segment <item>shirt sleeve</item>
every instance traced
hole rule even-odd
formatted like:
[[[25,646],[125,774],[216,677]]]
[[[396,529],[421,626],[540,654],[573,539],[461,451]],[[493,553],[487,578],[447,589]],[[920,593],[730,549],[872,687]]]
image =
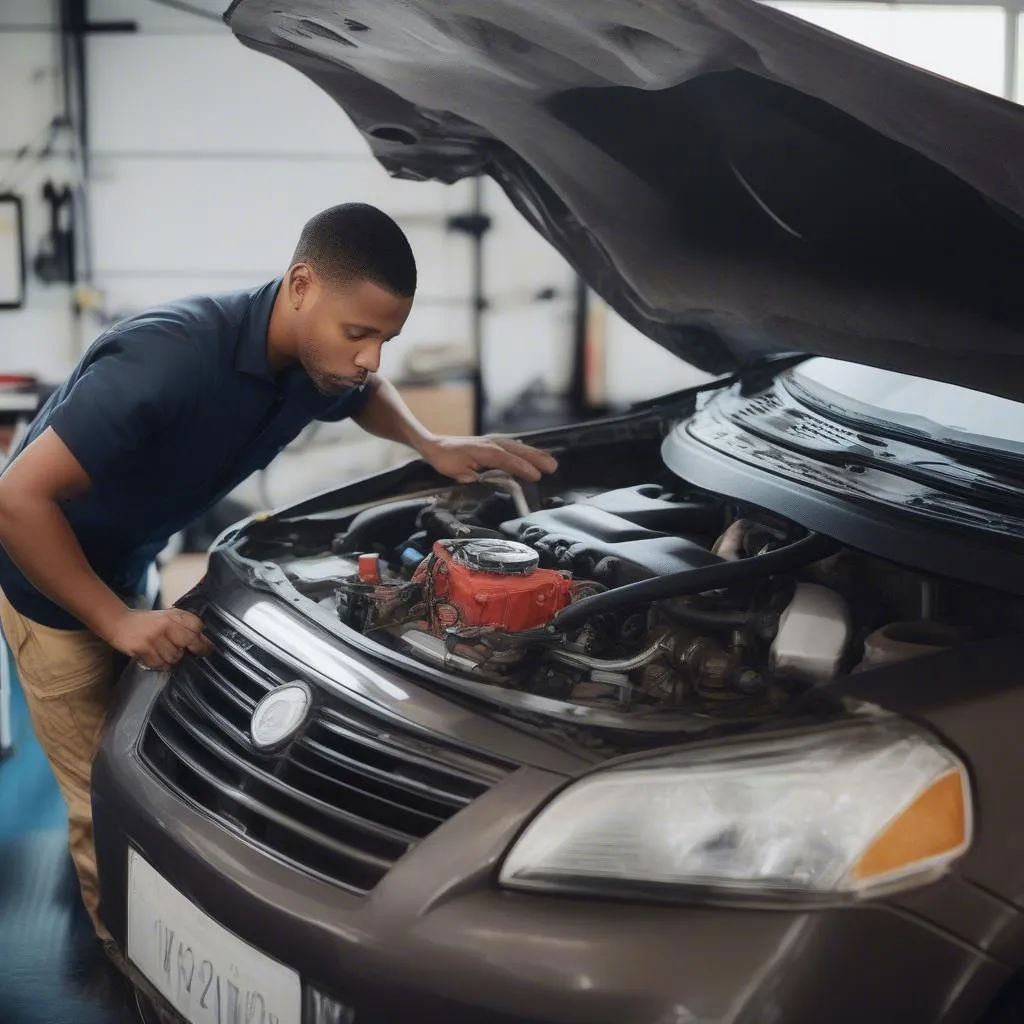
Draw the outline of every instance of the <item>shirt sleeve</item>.
[[[191,343],[178,326],[170,323],[163,326],[143,325],[125,328],[101,339],[96,354],[52,416],[49,424],[95,483],[130,470],[154,442],[192,412],[202,374]]]
[[[360,388],[356,388],[342,395],[316,416],[317,420],[324,422],[337,422],[358,415],[365,406],[370,396],[370,387],[365,385]]]

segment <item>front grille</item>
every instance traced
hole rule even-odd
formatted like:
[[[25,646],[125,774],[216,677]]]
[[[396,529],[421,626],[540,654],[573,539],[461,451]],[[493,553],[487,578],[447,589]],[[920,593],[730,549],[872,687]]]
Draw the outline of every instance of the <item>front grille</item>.
[[[255,751],[249,736],[249,723],[257,701],[272,688],[297,678],[297,673],[262,650],[223,619],[209,615],[205,626],[216,651],[206,659],[187,658],[177,667],[155,703],[139,749],[144,763],[165,785],[235,833],[288,864],[356,892],[367,893],[405,852],[517,767],[418,730],[356,700],[312,684],[317,700],[304,728],[284,752],[270,756]]]

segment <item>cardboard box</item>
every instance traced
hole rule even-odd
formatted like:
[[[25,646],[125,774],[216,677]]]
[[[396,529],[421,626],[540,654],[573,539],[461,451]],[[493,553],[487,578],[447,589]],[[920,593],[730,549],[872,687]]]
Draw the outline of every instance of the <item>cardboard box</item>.
[[[473,414],[473,389],[469,381],[434,385],[402,385],[398,390],[412,412],[429,430],[439,434],[468,435],[474,433]]]

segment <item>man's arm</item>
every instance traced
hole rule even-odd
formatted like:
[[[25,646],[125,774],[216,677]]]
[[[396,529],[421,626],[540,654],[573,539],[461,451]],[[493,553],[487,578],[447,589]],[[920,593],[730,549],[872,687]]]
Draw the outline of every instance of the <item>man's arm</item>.
[[[185,611],[137,612],[129,609],[92,569],[59,505],[85,493],[93,486],[89,476],[56,432],[47,428],[0,477],[0,542],[25,576],[34,586],[115,648],[137,659],[150,668],[163,669],[180,661],[185,649],[202,656],[211,651],[199,618]]]
[[[369,398],[354,419],[364,430],[377,436],[404,444],[414,449],[438,471],[463,483],[473,482],[482,470],[497,469],[526,480],[538,481],[544,473],[550,473],[557,469],[557,462],[551,455],[516,440],[500,437],[456,437],[438,436],[427,430],[410,411],[393,385],[380,375],[372,374],[366,386],[370,391]]]

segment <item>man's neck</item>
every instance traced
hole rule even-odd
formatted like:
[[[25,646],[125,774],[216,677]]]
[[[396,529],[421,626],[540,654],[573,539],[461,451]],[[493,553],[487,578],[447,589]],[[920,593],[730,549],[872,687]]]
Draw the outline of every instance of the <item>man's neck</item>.
[[[289,330],[287,283],[282,283],[275,299],[268,325],[267,336],[267,355],[268,367],[272,373],[277,374],[296,362],[297,358],[295,339]]]

